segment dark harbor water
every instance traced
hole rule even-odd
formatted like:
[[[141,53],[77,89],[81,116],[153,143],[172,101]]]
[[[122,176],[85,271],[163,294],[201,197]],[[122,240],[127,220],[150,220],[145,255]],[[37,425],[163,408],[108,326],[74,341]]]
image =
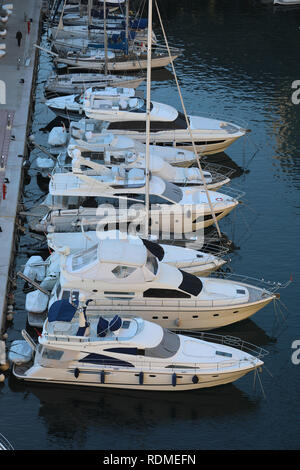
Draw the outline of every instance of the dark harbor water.
[[[299,45],[300,41],[300,8],[282,9],[257,1],[245,0],[160,1],[161,13],[170,44],[182,47],[185,53],[174,63],[188,114],[214,116],[244,124],[253,131],[247,137],[236,142],[223,154],[210,158],[226,165],[231,162],[247,170],[234,178],[232,185],[246,192],[241,208],[220,223],[221,231],[234,242],[230,265],[234,272],[273,281],[287,282],[292,274],[293,283],[281,290],[282,314],[275,314],[271,304],[248,320],[217,331],[243,338],[268,350],[262,375],[263,393],[257,380],[253,388],[253,374],[248,375],[233,384],[194,392],[160,393],[101,390],[92,391],[52,386],[24,386],[10,378],[0,385],[0,430],[16,449],[90,449],[299,449],[300,427],[299,412],[300,366],[292,363],[292,343],[300,338],[300,291],[299,287],[300,271],[300,106],[292,103],[292,82],[300,79]],[[50,60],[42,54],[39,69],[33,129],[39,143],[46,144],[47,135],[39,131],[55,117],[43,104],[43,84],[50,71]],[[158,71],[153,74],[152,98],[181,108],[175,82],[170,72]],[[20,338],[20,331],[25,325],[23,282],[18,280],[14,321],[8,326],[9,341]],[[37,169],[32,164],[24,191],[24,202],[27,210],[45,196],[36,179]],[[20,270],[30,255],[35,254],[35,240],[26,234],[21,237],[16,260],[16,271]],[[32,151],[31,161],[38,153]]]

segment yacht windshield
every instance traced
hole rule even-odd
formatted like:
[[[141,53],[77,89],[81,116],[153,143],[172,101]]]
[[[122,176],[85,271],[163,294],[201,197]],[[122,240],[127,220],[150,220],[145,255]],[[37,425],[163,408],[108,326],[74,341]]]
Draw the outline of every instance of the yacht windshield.
[[[78,255],[73,255],[72,260],[72,270],[74,271],[79,270],[86,266],[90,264],[97,259],[97,253],[98,245],[96,245],[84,251],[77,254]]]
[[[156,258],[153,254],[148,251],[147,253],[147,257],[146,266],[150,272],[156,275],[158,268],[158,263]]]
[[[172,183],[165,181],[165,189],[161,196],[175,203],[179,203],[182,199],[183,198],[183,194],[181,188]]]
[[[180,270],[182,274],[182,281],[178,288],[183,291],[192,295],[197,296],[199,295],[202,289],[203,285],[202,286],[202,281],[196,276],[187,272]]]
[[[175,355],[179,349],[180,345],[180,339],[178,335],[164,328],[163,329],[163,337],[160,343],[156,347],[152,348],[145,348],[145,356],[151,357],[162,358],[167,358],[171,357]]]

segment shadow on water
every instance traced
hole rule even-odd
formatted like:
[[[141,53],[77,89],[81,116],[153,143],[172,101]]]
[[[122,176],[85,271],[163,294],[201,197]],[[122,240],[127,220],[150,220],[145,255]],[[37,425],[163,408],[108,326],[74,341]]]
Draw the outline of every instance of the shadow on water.
[[[87,390],[82,387],[57,386],[51,383],[47,386],[22,384],[13,377],[10,377],[9,386],[14,393],[33,394],[40,400],[39,416],[44,418],[50,434],[59,434],[60,415],[64,415],[64,427],[63,432],[71,436],[83,428],[94,426],[98,428],[105,426],[109,434],[111,428],[126,426],[135,430],[157,425],[162,427],[175,420],[177,424],[181,422],[206,420],[212,418],[221,419],[236,412],[247,414],[258,406],[261,396],[249,396],[231,384],[208,389],[186,392],[162,392],[134,391],[107,389],[91,389]]]

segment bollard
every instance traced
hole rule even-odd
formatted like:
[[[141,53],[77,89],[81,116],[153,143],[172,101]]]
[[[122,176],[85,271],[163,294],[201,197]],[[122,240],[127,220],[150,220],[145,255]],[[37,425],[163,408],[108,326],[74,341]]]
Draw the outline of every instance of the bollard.
[[[4,372],[8,370],[10,367],[10,366],[9,362],[4,363],[6,364],[1,364],[0,366],[0,370]]]
[[[7,119],[7,125],[6,127],[8,130],[11,129],[11,116],[12,115],[8,114]]]

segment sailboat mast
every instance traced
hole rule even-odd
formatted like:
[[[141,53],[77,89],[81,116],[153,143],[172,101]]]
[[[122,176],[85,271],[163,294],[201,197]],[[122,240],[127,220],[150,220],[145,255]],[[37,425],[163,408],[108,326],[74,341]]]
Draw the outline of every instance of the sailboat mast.
[[[149,233],[149,214],[150,210],[149,197],[149,184],[150,150],[150,119],[151,91],[151,67],[152,29],[152,0],[148,0],[148,23],[147,46],[147,80],[146,103],[146,144],[145,167],[145,175],[146,179],[145,190],[146,194],[145,195],[146,216],[145,227],[145,236],[148,237]]]
[[[92,0],[88,0],[88,36],[90,39],[90,29],[92,21],[91,11],[92,7]]]
[[[106,25],[107,27],[106,20],[106,0],[104,0],[104,4],[103,6],[104,10],[103,10],[104,28],[104,40],[105,58],[105,69],[104,71],[106,76],[108,73],[108,69],[107,60],[108,62],[107,53],[107,30]]]
[[[126,54],[128,54],[128,48],[129,30],[129,0],[126,0],[126,28],[125,32],[126,44]]]

